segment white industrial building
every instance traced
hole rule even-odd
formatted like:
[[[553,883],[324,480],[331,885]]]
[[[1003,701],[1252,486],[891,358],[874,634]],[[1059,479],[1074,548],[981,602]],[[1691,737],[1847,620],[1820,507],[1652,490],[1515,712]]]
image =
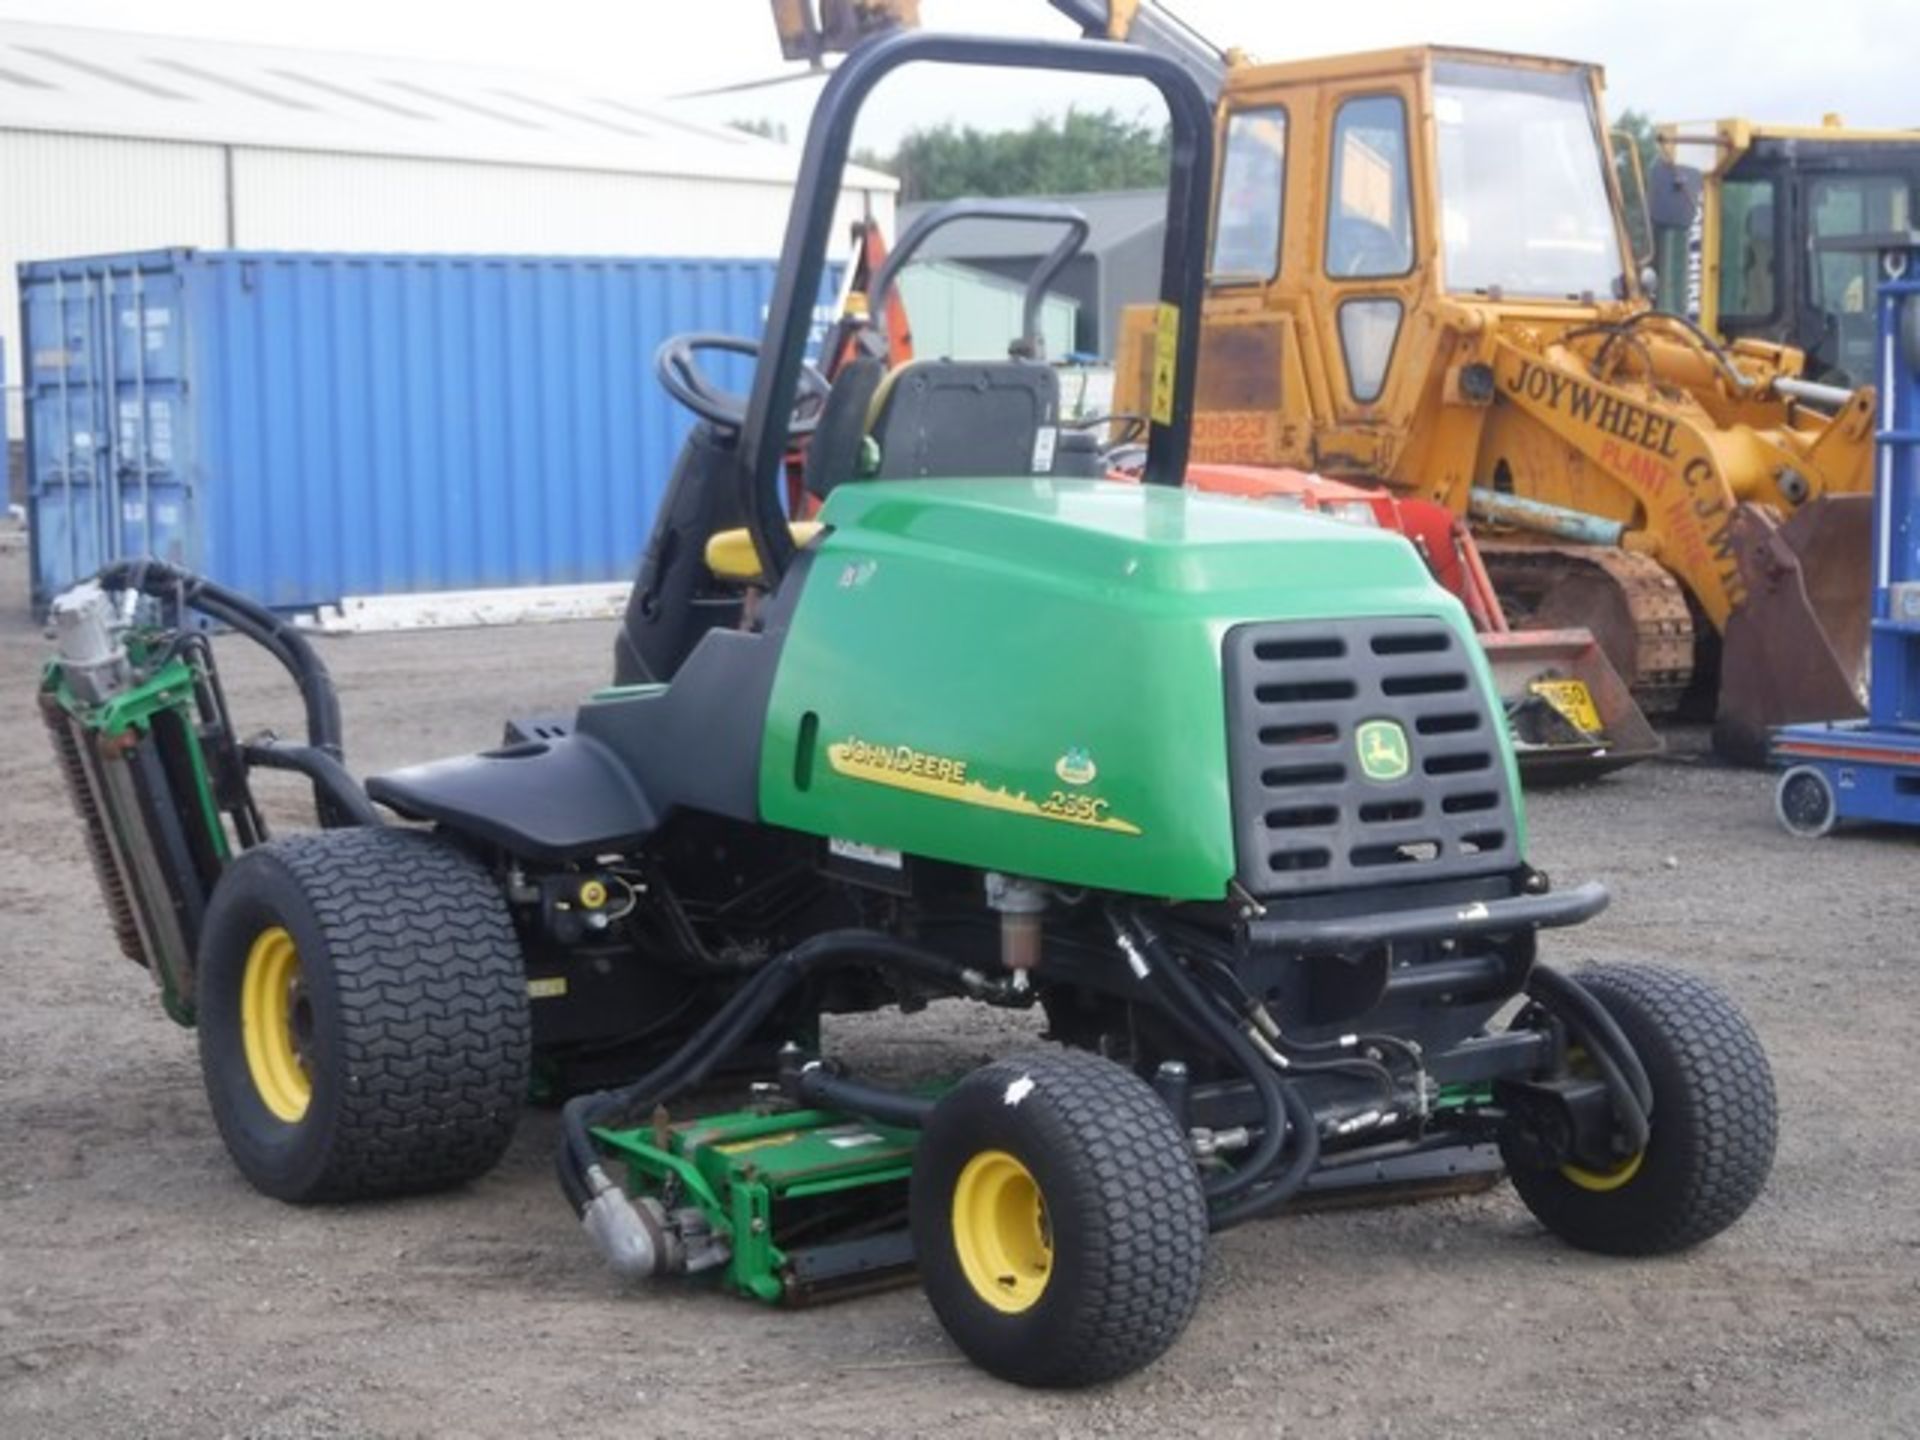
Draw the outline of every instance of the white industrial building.
[[[779,251],[799,147],[672,115],[658,103],[605,86],[519,71],[15,22],[0,24],[0,341],[6,352],[8,432],[19,437],[17,265],[20,261],[159,247],[606,255],[773,256]],[[857,169],[841,202],[849,220],[864,210],[891,228],[896,181]]]

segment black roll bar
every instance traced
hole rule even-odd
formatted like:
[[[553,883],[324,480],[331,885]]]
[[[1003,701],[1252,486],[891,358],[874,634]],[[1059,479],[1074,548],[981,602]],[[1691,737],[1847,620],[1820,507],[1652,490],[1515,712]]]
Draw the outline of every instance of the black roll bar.
[[[1063,203],[1017,199],[961,199],[950,200],[923,213],[902,233],[869,285],[868,313],[882,315],[890,289],[898,275],[936,231],[960,222],[1025,223],[1059,226],[1066,232],[1050,253],[1043,257],[1027,281],[1023,302],[1021,342],[1038,358],[1044,302],[1054,280],[1083,247],[1091,229],[1083,212]]]
[[[791,412],[855,121],[870,91],[889,73],[912,62],[1037,69],[1143,79],[1158,89],[1168,109],[1171,142],[1160,300],[1176,313],[1171,391],[1163,423],[1152,424],[1144,478],[1149,483],[1180,485],[1187,463],[1212,158],[1211,106],[1194,79],[1175,61],[1131,46],[1093,41],[1058,42],[961,36],[934,32],[904,32],[883,37],[857,48],[829,77],[810,123],[736,460],[737,488],[763,574],[772,585],[785,573],[795,552],[778,488]]]

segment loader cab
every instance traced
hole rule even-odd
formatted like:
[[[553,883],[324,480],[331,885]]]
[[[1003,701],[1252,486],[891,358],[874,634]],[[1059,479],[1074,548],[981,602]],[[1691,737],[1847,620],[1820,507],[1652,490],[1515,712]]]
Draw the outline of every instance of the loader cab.
[[[1220,150],[1196,416],[1195,456],[1214,461],[1285,465],[1358,475],[1388,475],[1419,437],[1409,433],[1449,360],[1442,324],[1511,314],[1574,323],[1637,295],[1636,268],[1609,159],[1595,67],[1469,50],[1421,48],[1230,70],[1216,143]]]
[[[1809,379],[1850,387],[1873,382],[1876,338],[1873,255],[1853,242],[1860,237],[1908,232],[1916,222],[1916,191],[1920,189],[1920,140],[1906,133],[1848,130],[1835,118],[1820,127],[1760,126],[1741,119],[1661,128],[1662,157],[1650,180],[1656,195],[1665,193],[1675,202],[1655,210],[1661,307],[1688,315],[1725,341],[1751,339],[1796,347],[1806,355],[1804,374]]]

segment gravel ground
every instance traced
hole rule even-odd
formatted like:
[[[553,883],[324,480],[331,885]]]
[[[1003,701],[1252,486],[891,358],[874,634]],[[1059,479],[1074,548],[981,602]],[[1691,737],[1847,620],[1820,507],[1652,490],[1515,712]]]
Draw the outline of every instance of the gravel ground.
[[[25,617],[23,560],[0,552],[0,722],[18,739],[0,757],[0,1436],[400,1436],[568,1434],[996,1435],[1715,1436],[1920,1435],[1920,1174],[1911,1119],[1911,1025],[1920,1012],[1914,840],[1886,832],[1795,843],[1773,825],[1765,777],[1716,768],[1681,734],[1673,759],[1532,804],[1533,859],[1564,879],[1601,878],[1616,903],[1591,926],[1550,939],[1551,959],[1663,958],[1714,977],[1742,1002],[1768,1045],[1780,1087],[1783,1137],[1771,1187],[1743,1223],[1693,1254],[1659,1262],[1604,1261],[1573,1253],[1540,1231],[1505,1187],[1479,1197],[1264,1222],[1216,1243],[1200,1312],[1181,1344],[1145,1374],[1091,1394],[1040,1396],[1002,1386],[960,1362],[914,1289],[788,1314],[679,1285],[624,1290],[596,1263],[551,1182],[552,1115],[531,1112],[497,1173],[434,1199],[298,1210],[258,1197],[227,1163],[204,1106],[193,1040],[163,1018],[142,973],[117,957],[30,697],[45,643]],[[327,641],[361,770],[492,743],[503,714],[564,704],[607,674],[611,626],[585,624]],[[1019,1024],[945,1004],[918,1016],[835,1022],[833,1044],[865,1068],[954,1068],[1021,1039]],[[297,716],[267,665],[223,645],[228,687],[243,723],[297,733]]]

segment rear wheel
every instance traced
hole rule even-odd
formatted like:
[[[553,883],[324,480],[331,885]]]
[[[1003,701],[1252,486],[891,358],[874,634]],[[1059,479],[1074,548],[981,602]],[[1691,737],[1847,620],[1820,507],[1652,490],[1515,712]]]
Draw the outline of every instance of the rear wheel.
[[[1116,1378],[1150,1363],[1181,1334],[1198,1300],[1209,1232],[1206,1205],[1185,1139],[1160,1098],[1132,1072],[1097,1056],[1061,1051],[1011,1059],[978,1069],[941,1099],[930,1118],[917,1151],[910,1205],[916,1254],[925,1291],[943,1326],[972,1360],[1000,1378],[1035,1386],[1079,1386]]]
[[[199,956],[199,1029],[203,1074],[216,1123],[236,1164],[258,1190],[291,1201],[336,1200],[428,1190],[459,1183],[491,1168],[509,1141],[527,1087],[530,1041],[525,975],[516,936],[495,882],[477,863],[438,838],[414,830],[365,828],[299,835],[248,850],[222,875],[209,908]]]
[[[1574,977],[1612,1016],[1643,1063],[1652,1091],[1649,1140],[1641,1152],[1601,1171],[1570,1165],[1543,1166],[1519,1145],[1502,1144],[1516,1190],[1533,1214],[1548,1228],[1580,1249],[1618,1255],[1649,1255],[1686,1249],[1720,1232],[1744,1214],[1762,1190],[1772,1165],[1777,1133],[1776,1097],[1770,1067],[1750,1024],[1722,991],[1697,977],[1660,966],[1603,965],[1586,968]]]
[[[1825,773],[1817,767],[1804,765],[1791,768],[1782,775],[1775,789],[1775,809],[1777,818],[1789,833],[1802,838],[1820,838],[1831,832],[1837,820],[1837,802],[1831,783]]]

